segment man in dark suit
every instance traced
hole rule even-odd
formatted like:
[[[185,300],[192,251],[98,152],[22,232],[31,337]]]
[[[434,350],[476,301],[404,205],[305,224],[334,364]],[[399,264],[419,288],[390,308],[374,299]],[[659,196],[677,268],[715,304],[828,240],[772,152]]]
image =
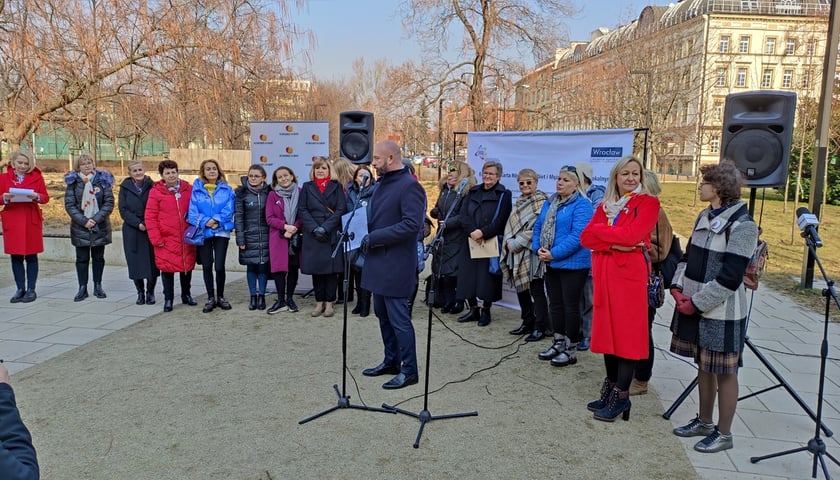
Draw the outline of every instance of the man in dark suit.
[[[9,384],[9,374],[5,366],[0,363],[0,478],[6,480],[37,480],[40,474],[35,450],[30,433],[22,421],[15,402],[14,392]]]
[[[368,234],[363,241],[362,249],[366,249],[366,258],[361,280],[362,288],[373,293],[374,311],[379,320],[382,339],[384,344],[384,360],[378,366],[362,371],[365,376],[397,375],[382,386],[386,389],[398,389],[418,382],[415,336],[408,304],[409,298],[416,289],[418,264],[417,241],[423,226],[425,198],[425,190],[402,164],[400,146],[391,140],[379,141],[374,147],[372,163],[378,174],[377,186],[371,198],[368,222]]]

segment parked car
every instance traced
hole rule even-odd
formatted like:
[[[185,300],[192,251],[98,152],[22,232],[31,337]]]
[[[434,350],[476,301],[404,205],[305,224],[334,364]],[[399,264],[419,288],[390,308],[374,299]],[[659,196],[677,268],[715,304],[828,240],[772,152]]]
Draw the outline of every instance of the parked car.
[[[436,156],[427,156],[423,158],[422,163],[423,166],[426,167],[436,168],[439,162],[439,158]]]
[[[418,165],[420,165],[422,162],[425,156],[420,154],[416,154],[418,155],[414,155],[411,160],[413,164]]]

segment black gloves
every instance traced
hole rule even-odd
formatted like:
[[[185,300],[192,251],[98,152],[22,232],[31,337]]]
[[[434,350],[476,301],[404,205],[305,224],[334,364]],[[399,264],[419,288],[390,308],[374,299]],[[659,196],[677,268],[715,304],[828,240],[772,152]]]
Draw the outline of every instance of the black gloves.
[[[369,235],[365,235],[362,240],[360,246],[360,248],[361,252],[367,254],[369,249]]]
[[[438,207],[434,207],[430,212],[430,216],[435,219],[441,219],[441,212],[439,208]]]
[[[321,226],[319,226],[314,229],[313,229],[312,233],[316,240],[320,242],[327,242],[328,240],[328,236],[326,230]]]

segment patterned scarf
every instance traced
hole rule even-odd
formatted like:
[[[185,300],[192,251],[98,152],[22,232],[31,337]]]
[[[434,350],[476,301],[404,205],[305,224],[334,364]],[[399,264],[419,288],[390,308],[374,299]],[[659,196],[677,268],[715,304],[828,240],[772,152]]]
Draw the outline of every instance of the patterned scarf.
[[[297,209],[300,192],[297,183],[294,182],[285,188],[277,184],[274,189],[275,193],[284,200],[284,217],[287,224],[293,224],[296,220]]]
[[[89,218],[93,218],[99,210],[98,202],[95,195],[92,181],[96,173],[94,172],[88,175],[83,175],[79,172],[79,177],[84,181],[84,187],[82,199],[82,207],[85,217]]]
[[[634,191],[628,193],[618,198],[609,198],[611,199],[604,198],[602,205],[607,217],[609,225],[614,225],[617,218],[631,198],[641,193],[642,184],[639,184]]]
[[[556,193],[552,194],[548,201],[550,202],[542,228],[540,239],[540,247],[550,250],[554,243],[555,239],[555,230],[557,211],[560,207],[572,202],[580,196],[579,190],[575,190],[573,194],[562,200]]]
[[[544,271],[544,265],[531,249],[531,238],[533,234],[533,227],[547,197],[544,192],[537,190],[534,194],[527,196],[520,196],[516,202],[506,225],[503,238],[507,240],[515,237],[520,240],[527,242],[527,246],[519,252],[513,252],[505,247],[501,263],[503,273],[518,293],[530,289],[530,278],[542,278]]]

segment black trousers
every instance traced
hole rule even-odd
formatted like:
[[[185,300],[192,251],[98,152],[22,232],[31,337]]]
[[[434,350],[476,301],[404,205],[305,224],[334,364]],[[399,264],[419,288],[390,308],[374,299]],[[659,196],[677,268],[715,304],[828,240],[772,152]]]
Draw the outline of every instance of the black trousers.
[[[323,301],[330,302],[335,302],[336,298],[338,279],[337,275],[334,273],[323,275],[312,274],[312,278],[315,300],[319,302]]]
[[[104,254],[105,246],[83,247],[76,247],[76,262],[75,264],[79,286],[83,286],[87,285],[89,279],[88,274],[88,266],[92,264],[93,282],[96,284],[101,284],[105,265]]]
[[[645,359],[639,360],[636,365],[634,379],[641,381],[649,381],[652,376],[652,372],[654,361],[654,348],[655,350],[652,334],[652,326],[656,314],[656,310],[649,306],[648,309],[649,331],[649,348],[648,357]]]
[[[549,309],[554,335],[565,335],[573,345],[579,341],[581,319],[580,304],[584,285],[589,269],[555,269],[547,266],[545,276],[545,281],[549,304]]]
[[[164,295],[165,300],[174,300],[174,272],[161,272],[161,277]],[[179,272],[181,292],[181,296],[186,296],[191,294],[191,283],[192,271],[187,272]]]
[[[225,237],[212,237],[205,240],[204,244],[197,247],[197,255],[202,266],[204,283],[208,298],[220,297],[224,297],[224,289],[226,278],[225,265],[228,246],[230,239]],[[214,269],[215,271],[215,290],[214,287]]]

